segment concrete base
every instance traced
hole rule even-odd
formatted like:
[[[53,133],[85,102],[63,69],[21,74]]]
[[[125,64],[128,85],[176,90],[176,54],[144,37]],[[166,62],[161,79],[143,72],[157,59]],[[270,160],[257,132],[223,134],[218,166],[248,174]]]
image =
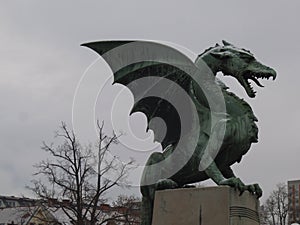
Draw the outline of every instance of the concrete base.
[[[193,188],[157,191],[155,195],[153,218],[152,225],[259,225],[259,213],[258,215],[259,201],[253,195],[248,192],[245,192],[240,196],[238,191],[236,191],[232,188],[225,186],[221,186],[217,187]]]

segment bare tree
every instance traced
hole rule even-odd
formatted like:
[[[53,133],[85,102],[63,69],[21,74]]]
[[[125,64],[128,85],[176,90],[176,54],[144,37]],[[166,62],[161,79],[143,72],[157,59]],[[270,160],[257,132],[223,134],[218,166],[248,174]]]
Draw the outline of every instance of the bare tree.
[[[33,186],[29,187],[39,198],[43,199],[55,207],[62,209],[72,223],[80,225],[87,224],[102,224],[106,221],[98,221],[100,212],[99,208],[100,204],[105,202],[105,193],[115,187],[124,184],[130,168],[133,163],[132,159],[126,163],[120,163],[117,157],[109,155],[109,150],[112,144],[118,144],[118,136],[113,132],[112,136],[105,135],[103,130],[104,124],[97,122],[98,134],[98,139],[96,144],[83,147],[79,142],[73,131],[69,130],[64,122],[61,124],[60,131],[56,132],[56,137],[64,140],[61,145],[54,146],[43,143],[42,149],[50,154],[50,158],[42,161],[35,166],[37,171],[35,175],[39,178],[32,181]]]
[[[265,217],[266,222],[271,225],[286,225],[287,223],[288,203],[288,195],[287,188],[286,184],[282,183],[278,183],[280,184],[277,184],[276,188],[270,195],[263,206]]]

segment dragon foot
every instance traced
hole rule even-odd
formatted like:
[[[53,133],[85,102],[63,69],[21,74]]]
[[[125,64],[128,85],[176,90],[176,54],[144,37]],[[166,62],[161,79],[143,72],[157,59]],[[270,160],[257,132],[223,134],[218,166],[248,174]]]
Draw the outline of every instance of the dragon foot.
[[[239,190],[240,192],[241,190],[241,193],[245,191],[246,190],[245,187],[246,187],[244,183],[238,178],[234,177],[226,179],[225,179],[218,184],[221,185],[227,185],[234,188]]]
[[[173,189],[178,187],[178,184],[172,180],[170,179],[163,179],[159,180],[156,184],[156,188],[154,189],[158,190]]]
[[[247,185],[245,186],[246,190],[247,190],[252,194],[256,195],[257,198],[260,198],[262,195],[262,190],[258,184],[250,184],[252,185]]]
[[[256,195],[257,198],[260,198],[262,195],[262,190],[258,184],[245,185],[239,178],[234,177],[223,180],[218,184],[221,185],[227,185],[236,189],[240,191],[240,196],[244,191],[248,190],[251,194]]]

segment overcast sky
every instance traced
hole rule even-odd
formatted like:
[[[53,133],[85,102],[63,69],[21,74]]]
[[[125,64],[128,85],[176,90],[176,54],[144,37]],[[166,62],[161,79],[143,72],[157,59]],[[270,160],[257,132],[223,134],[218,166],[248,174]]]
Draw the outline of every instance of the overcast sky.
[[[299,71],[300,55],[299,0],[279,1],[183,1],[179,3],[170,0],[158,1],[49,1],[28,0],[24,1],[1,1],[0,14],[0,181],[0,195],[14,195],[29,194],[24,187],[32,179],[33,165],[46,157],[40,148],[42,141],[52,142],[54,131],[58,129],[60,121],[65,121],[72,127],[72,106],[76,88],[87,69],[98,57],[95,53],[79,45],[86,42],[104,39],[146,39],[168,41],[186,47],[196,54],[224,39],[238,46],[250,49],[261,62],[274,68],[279,73],[275,82],[269,81],[264,82],[265,88],[254,87],[258,92],[256,99],[249,99],[238,83],[230,79],[224,79],[231,89],[250,103],[259,121],[259,143],[252,146],[250,151],[234,169],[237,175],[246,183],[259,182],[264,190],[264,200],[277,183],[293,179],[300,179],[300,142],[300,118],[299,88],[300,78]],[[143,117],[134,115],[130,120],[134,130],[140,138],[148,138],[152,135],[144,133],[142,128],[147,125]],[[103,99],[106,93],[118,93],[120,86],[111,86],[111,79],[105,86],[104,94],[97,104],[109,104],[112,96]],[[102,69],[99,73],[102,87],[111,74],[106,64],[101,59],[98,63]],[[127,94],[120,102],[119,109],[125,111],[130,109],[132,102],[128,89]]]

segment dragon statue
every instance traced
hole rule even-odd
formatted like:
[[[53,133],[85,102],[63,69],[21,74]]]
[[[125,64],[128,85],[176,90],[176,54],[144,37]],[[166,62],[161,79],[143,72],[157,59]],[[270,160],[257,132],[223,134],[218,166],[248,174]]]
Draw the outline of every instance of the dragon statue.
[[[213,47],[209,48],[199,55],[195,62],[192,62],[176,50],[161,44],[143,41],[102,41],[84,44],[101,55],[110,66],[114,74],[114,82],[120,83],[127,86],[133,93],[135,102],[132,112],[142,111],[147,117],[149,126],[154,132],[156,140],[161,142],[163,152],[155,152],[151,154],[145,166],[141,181],[142,205],[142,225],[151,225],[155,191],[170,188],[181,188],[193,183],[211,178],[218,185],[228,185],[237,189],[242,192],[246,190],[258,197],[262,197],[262,191],[258,184],[245,185],[239,178],[235,176],[230,166],[241,161],[242,157],[250,148],[251,144],[258,142],[258,129],[256,125],[257,120],[249,104],[228,90],[227,86],[216,77],[217,73],[221,72],[226,76],[232,76],[241,84],[250,98],[254,98],[256,93],[251,85],[250,80],[259,86],[264,87],[257,79],[276,79],[276,73],[273,69],[258,62],[250,51],[237,47],[223,40],[223,45],[217,44]],[[178,106],[172,104],[172,97],[180,96],[178,89],[171,89],[174,85],[166,83],[160,87],[165,78],[180,86],[191,100],[189,101],[184,100],[184,94],[180,97]],[[151,124],[151,120],[158,117],[162,118],[166,127]],[[198,77],[191,76],[195,70],[203,68],[203,64],[207,66],[208,70],[203,70]],[[139,83],[139,78],[145,78],[148,86],[143,86],[145,82]],[[188,146],[196,137],[195,146]],[[211,72],[211,79],[206,76],[200,76]],[[183,114],[176,109],[183,106]],[[218,108],[223,103],[225,112]],[[191,133],[198,129],[197,136]],[[150,80],[152,76],[160,79]],[[212,109],[211,102],[216,106]],[[189,125],[183,125],[181,120]],[[212,154],[214,148],[218,149]],[[181,119],[185,116],[188,120]],[[171,63],[167,59],[172,58]],[[162,98],[168,96],[167,100]]]

